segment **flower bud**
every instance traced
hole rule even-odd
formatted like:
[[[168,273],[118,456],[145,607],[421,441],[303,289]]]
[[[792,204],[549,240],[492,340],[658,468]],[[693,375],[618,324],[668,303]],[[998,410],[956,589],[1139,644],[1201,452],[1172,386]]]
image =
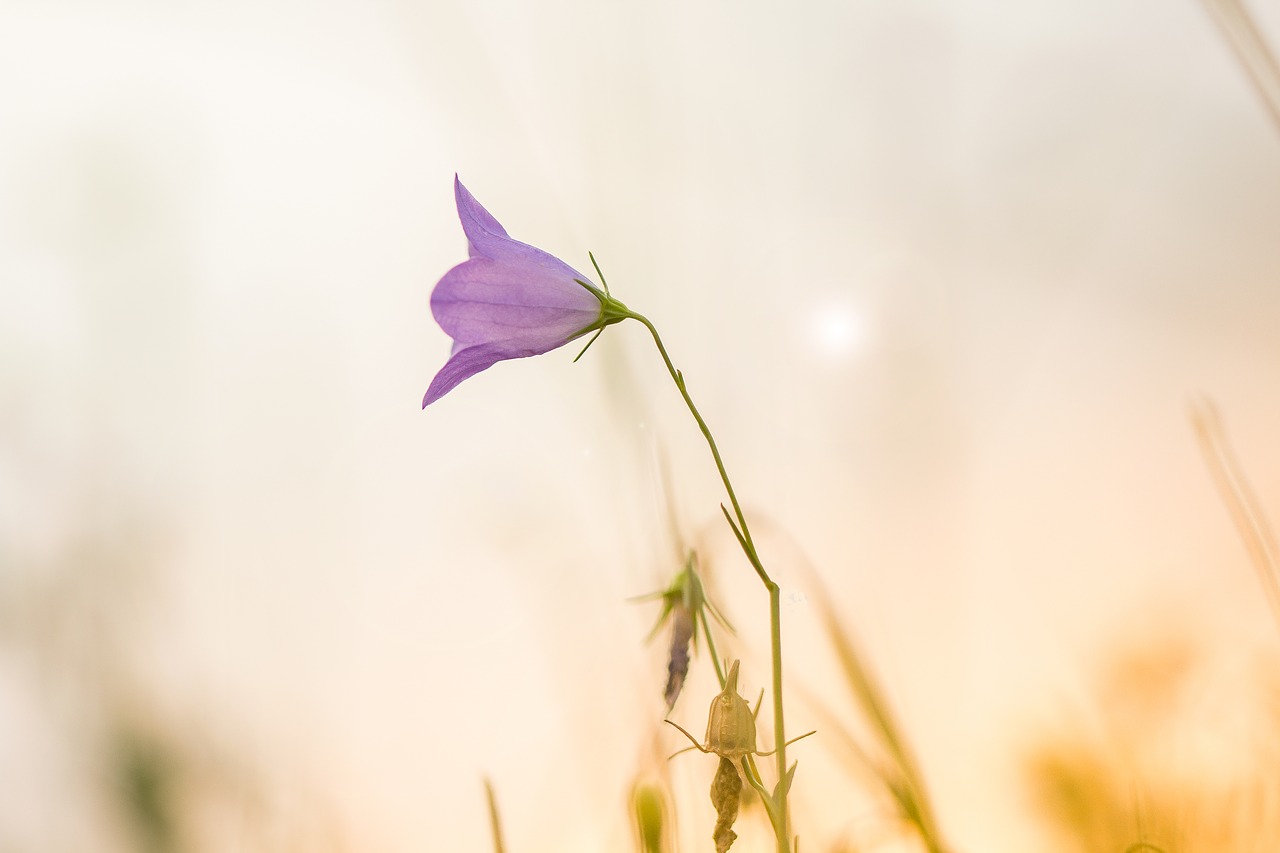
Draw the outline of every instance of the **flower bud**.
[[[652,784],[640,784],[634,789],[632,804],[643,853],[662,853],[665,816],[665,806],[662,791]]]
[[[735,660],[731,666],[723,691],[713,699],[710,708],[704,747],[704,751],[732,760],[737,760],[746,755],[756,753],[756,734],[755,717],[748,703],[737,691],[739,668],[740,662]]]

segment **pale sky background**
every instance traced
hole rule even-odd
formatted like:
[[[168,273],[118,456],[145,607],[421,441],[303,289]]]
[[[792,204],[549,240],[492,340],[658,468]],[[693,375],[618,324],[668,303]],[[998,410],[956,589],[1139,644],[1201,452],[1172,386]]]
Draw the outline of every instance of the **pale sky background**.
[[[709,2],[59,3],[10,1],[0,11],[0,850],[129,850],[93,782],[101,734],[115,714],[185,744],[202,850],[489,850],[480,776],[495,780],[512,851],[616,850],[628,837],[625,791],[650,754],[678,748],[678,735],[660,729],[661,648],[640,645],[655,613],[624,599],[660,587],[675,569],[655,458],[669,456],[684,536],[708,546],[716,582],[741,632],[747,693],[765,682],[764,596],[717,526],[720,490],[704,448],[639,326],[613,327],[576,366],[570,350],[494,367],[423,413],[420,397],[449,350],[426,305],[432,284],[466,254],[450,188],[455,171],[513,235],[585,269],[594,250],[617,296],[655,320],[714,430],[784,592],[793,729],[811,728],[799,690],[835,697],[796,547],[824,577],[899,706],[957,851],[1035,850],[1018,772],[1019,751],[1039,727],[1089,703],[1092,672],[1125,637],[1196,636],[1229,674],[1277,641],[1246,555],[1206,473],[1187,416],[1196,394],[1213,397],[1264,507],[1280,509],[1280,135],[1203,8],[1195,2]],[[874,810],[840,793],[817,739],[796,746],[798,819],[817,841],[877,823]],[[694,753],[673,765],[691,812],[705,810],[712,760]],[[698,733],[712,691],[704,662],[673,716]],[[1280,33],[1280,6],[1257,7],[1268,32]]]

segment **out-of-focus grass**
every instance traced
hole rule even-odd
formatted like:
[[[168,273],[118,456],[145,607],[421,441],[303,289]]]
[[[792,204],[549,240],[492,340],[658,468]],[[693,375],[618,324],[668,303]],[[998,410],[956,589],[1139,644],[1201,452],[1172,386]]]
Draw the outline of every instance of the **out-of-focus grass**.
[[[493,787],[491,782],[487,777],[484,781],[484,786],[493,842],[494,853],[505,853],[505,849],[499,811]]]
[[[1241,0],[1204,0],[1204,4],[1211,14],[1228,44],[1235,54],[1276,125],[1280,130],[1280,64],[1253,16]]]
[[[40,710],[45,732],[33,733],[47,745],[34,759],[55,771],[62,789],[47,791],[59,813],[57,830],[32,839],[8,800],[0,794],[0,850],[36,853],[78,847],[75,839],[92,838],[92,849],[106,853],[217,853],[230,848],[265,853],[302,850],[337,853],[347,850],[345,833],[335,812],[318,797],[308,804],[305,823],[287,813],[314,794],[296,779],[294,790],[283,792],[274,786],[281,777],[239,740],[236,729],[218,706],[196,707],[171,684],[161,684],[149,665],[166,601],[158,565],[164,558],[164,525],[121,506],[88,510],[71,518],[75,534],[49,555],[34,557],[0,548],[0,565],[13,570],[0,575],[0,652],[6,661],[26,664],[4,672],[27,677],[4,683],[6,699],[18,696]],[[15,781],[14,768],[5,767],[4,784]]]
[[[1280,715],[1280,669],[1272,656],[1246,673],[1228,672],[1235,650],[1216,656],[1188,637],[1172,633],[1155,641],[1148,637],[1126,649],[1122,643],[1109,650],[1094,684],[1094,702],[1090,710],[1064,715],[1057,734],[1046,734],[1028,749],[1024,765],[1031,802],[1045,820],[1054,840],[1051,849],[1065,853],[1126,850],[1209,851],[1216,853],[1252,853],[1280,849]]]
[[[1257,573],[1258,579],[1276,623],[1280,628],[1280,550],[1266,516],[1227,439],[1217,408],[1211,401],[1203,399],[1192,408],[1192,422],[1215,485],[1235,524]]]
[[[829,594],[816,595],[823,623],[838,660],[844,678],[861,713],[871,725],[876,737],[878,750],[887,758],[872,766],[901,811],[901,816],[914,828],[928,853],[945,853],[947,848],[943,841],[924,780],[912,751],[880,686],[849,631],[831,606]],[[835,734],[862,752],[856,745],[856,737],[851,728],[837,723]]]
[[[1212,663],[1192,638],[1171,634],[1127,649],[1119,645],[1104,664],[1097,684],[1094,737],[1083,720],[1030,749],[1026,765],[1034,800],[1055,829],[1062,851],[1132,850],[1189,851],[1210,850],[1225,853],[1280,850],[1280,662],[1272,655],[1242,676],[1225,682],[1213,676]],[[1204,398],[1192,407],[1192,423],[1211,476],[1245,546],[1274,619],[1280,627],[1280,553],[1266,516],[1228,441],[1216,405]],[[1223,1],[1215,6],[1240,26],[1252,26],[1241,6]],[[1280,76],[1263,44],[1264,68],[1280,84]],[[1203,713],[1216,705],[1222,713]],[[1207,741],[1211,749],[1195,749]]]

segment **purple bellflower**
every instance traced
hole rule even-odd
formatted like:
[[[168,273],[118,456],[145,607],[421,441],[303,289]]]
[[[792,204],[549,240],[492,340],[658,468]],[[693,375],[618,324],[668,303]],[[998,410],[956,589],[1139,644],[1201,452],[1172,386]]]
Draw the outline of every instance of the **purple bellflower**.
[[[436,285],[430,300],[434,319],[453,340],[452,355],[432,380],[423,401],[424,408],[468,378],[503,360],[544,354],[586,334],[633,316],[622,303],[595,286],[588,278],[546,252],[511,238],[501,224],[477,201],[455,176],[455,197],[462,228],[468,240],[470,258],[447,272]]]

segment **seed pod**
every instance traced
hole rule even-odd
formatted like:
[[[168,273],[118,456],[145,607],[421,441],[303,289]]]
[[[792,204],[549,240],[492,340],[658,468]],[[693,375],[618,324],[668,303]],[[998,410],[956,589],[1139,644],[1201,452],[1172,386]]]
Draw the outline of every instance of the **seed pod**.
[[[756,754],[756,733],[755,718],[748,703],[737,691],[737,687],[740,662],[736,660],[732,663],[723,691],[713,699],[710,707],[705,741],[703,751],[736,761],[748,754]]]

